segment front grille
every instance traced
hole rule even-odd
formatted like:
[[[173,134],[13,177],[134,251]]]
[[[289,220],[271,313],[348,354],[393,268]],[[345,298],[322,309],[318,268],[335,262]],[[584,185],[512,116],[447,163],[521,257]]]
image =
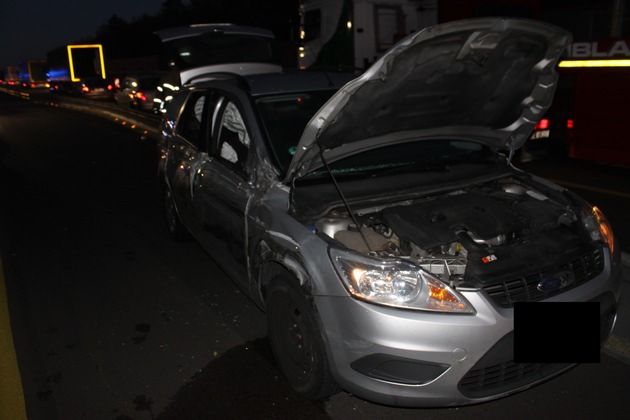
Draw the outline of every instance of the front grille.
[[[578,286],[592,279],[601,273],[604,267],[604,262],[603,249],[599,247],[590,252],[569,261],[546,270],[526,275],[484,287],[483,289],[492,300],[501,307],[512,307],[515,302],[536,302],[566,291]],[[539,290],[537,286],[544,279],[554,275],[560,272],[569,272],[573,277],[574,281],[566,287],[550,292],[544,292]]]
[[[496,342],[490,350],[481,358],[477,362],[459,382],[458,387],[461,393],[470,398],[482,398],[510,392],[530,385],[543,380],[569,368],[573,364],[567,363],[514,363],[514,332],[510,332]]]
[[[458,387],[461,393],[470,398],[482,398],[510,392],[522,388],[551,377],[575,365],[575,363],[514,363],[514,331],[511,331],[494,344],[490,350],[486,352],[459,382]],[[600,304],[600,343],[602,344],[612,328],[616,310],[616,301],[613,293],[607,292],[591,300]]]
[[[515,363],[512,361],[502,363],[486,367],[476,369],[474,368],[463,377],[459,384],[460,392],[470,398],[481,398],[506,392],[516,389],[547,378],[568,368],[573,365],[568,363]]]

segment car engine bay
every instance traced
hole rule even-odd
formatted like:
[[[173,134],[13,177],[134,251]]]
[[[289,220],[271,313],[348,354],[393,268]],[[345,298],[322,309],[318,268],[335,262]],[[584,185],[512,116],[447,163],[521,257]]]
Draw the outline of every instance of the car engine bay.
[[[536,186],[514,177],[448,192],[444,194],[355,210],[355,218],[348,217],[348,212],[338,208],[315,222],[316,229],[344,247],[362,254],[382,258],[398,258],[411,261],[446,282],[456,286],[482,286],[496,282],[518,273],[536,270],[545,265],[552,266],[574,255],[586,252],[592,247],[583,235],[579,218],[579,207],[569,196],[557,191],[549,190],[542,185]],[[361,225],[360,231],[355,220]]]

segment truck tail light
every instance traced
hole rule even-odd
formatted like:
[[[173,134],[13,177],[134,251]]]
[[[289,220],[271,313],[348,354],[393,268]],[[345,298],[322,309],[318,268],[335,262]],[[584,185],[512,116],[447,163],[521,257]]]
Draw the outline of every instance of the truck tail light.
[[[543,118],[545,119],[542,119],[535,125],[534,130],[545,130],[549,128],[549,119]]]

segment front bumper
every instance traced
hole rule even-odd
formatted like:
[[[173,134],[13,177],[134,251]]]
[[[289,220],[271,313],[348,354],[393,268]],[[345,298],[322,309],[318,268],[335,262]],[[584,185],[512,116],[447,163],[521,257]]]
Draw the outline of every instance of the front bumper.
[[[338,383],[345,390],[364,399],[388,405],[420,407],[466,405],[499,398],[530,387],[570,369],[575,364],[517,364],[513,362],[513,308],[500,308],[482,291],[461,292],[477,311],[474,315],[434,313],[394,309],[367,303],[348,297],[318,296],[315,300],[328,343],[331,368]],[[613,271],[607,252],[605,267],[602,273],[590,281],[566,292],[545,300],[551,302],[600,302],[602,326],[602,344],[612,329],[621,288],[621,272],[619,264]]]

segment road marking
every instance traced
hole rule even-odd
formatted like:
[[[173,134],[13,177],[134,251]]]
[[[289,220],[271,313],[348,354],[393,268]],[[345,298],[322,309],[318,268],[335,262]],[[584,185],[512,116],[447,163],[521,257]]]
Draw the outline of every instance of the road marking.
[[[0,88],[0,91],[9,94],[13,96],[20,97],[24,99],[30,99],[30,94],[28,93],[6,88]]]
[[[613,190],[606,189],[580,184],[570,182],[562,180],[554,179],[548,179],[549,181],[554,183],[575,189],[579,189],[591,191],[620,197],[625,198],[630,198],[630,193],[625,193]]]
[[[4,278],[4,272],[1,257],[0,260],[0,419],[25,420],[27,419],[22,385],[13,342],[8,307],[8,302]]]

